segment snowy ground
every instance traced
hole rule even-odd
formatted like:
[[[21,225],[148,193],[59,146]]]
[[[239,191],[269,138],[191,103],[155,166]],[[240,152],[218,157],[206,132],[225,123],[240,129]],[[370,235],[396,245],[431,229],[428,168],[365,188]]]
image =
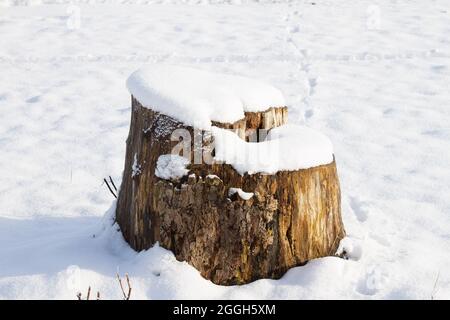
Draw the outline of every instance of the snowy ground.
[[[82,5],[78,29],[77,9],[67,5],[1,6],[24,1],[3,1],[0,6],[0,298],[74,298],[77,292],[91,286],[106,298],[120,298],[121,292],[114,278],[116,271],[129,273],[134,289],[132,298],[279,298],[434,299],[450,298],[450,104],[450,3],[446,1],[313,1],[300,1],[296,4],[190,5]],[[109,175],[120,182],[130,115],[130,98],[124,84],[128,75],[143,64],[159,62],[181,64],[219,71],[233,72],[265,80],[280,88],[287,98],[292,122],[304,123],[327,134],[333,142],[341,180],[344,222],[350,238],[346,246],[353,246],[352,259],[324,258],[291,270],[280,280],[261,280],[245,286],[221,287],[202,279],[195,269],[174,259],[173,255],[159,247],[135,254],[102,218],[113,200],[101,180]]]

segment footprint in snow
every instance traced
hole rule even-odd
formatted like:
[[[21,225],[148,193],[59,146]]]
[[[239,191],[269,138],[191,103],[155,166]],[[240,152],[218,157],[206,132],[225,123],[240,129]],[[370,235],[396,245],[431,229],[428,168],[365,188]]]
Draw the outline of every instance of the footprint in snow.
[[[370,238],[371,238],[381,245],[386,247],[390,247],[391,245],[390,241],[386,238],[376,233],[372,232],[370,234]]]
[[[299,33],[300,31],[300,26],[296,25],[296,26],[291,27],[289,31],[291,33]]]
[[[317,83],[317,78],[310,78],[308,79],[309,85],[312,89],[313,88],[316,87]]]
[[[315,88],[317,85],[317,78],[308,78],[309,93],[309,97],[310,96],[314,95]]]
[[[313,109],[309,109],[305,111],[304,113],[304,117],[305,119],[309,119],[314,115],[314,111]]]
[[[35,103],[40,101],[41,97],[42,96],[36,96],[32,97],[26,100],[27,103]]]
[[[356,289],[357,292],[364,295],[374,295],[385,287],[388,281],[389,277],[387,273],[378,266],[369,266],[364,272],[364,273],[358,282]]]
[[[357,218],[359,222],[365,222],[368,218],[371,209],[371,205],[367,202],[366,201],[362,201],[357,197],[350,197],[350,206]]]
[[[446,70],[448,68],[444,65],[434,65],[431,67],[432,71],[439,73],[440,73]]]

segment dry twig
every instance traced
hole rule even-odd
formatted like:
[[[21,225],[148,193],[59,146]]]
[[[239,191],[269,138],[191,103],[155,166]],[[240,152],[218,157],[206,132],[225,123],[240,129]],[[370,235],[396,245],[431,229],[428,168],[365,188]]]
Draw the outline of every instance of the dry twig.
[[[116,187],[114,182],[111,176],[109,176],[109,179],[112,185],[116,192],[117,192],[117,187]]]
[[[86,300],[89,300],[90,298],[91,291],[91,287],[89,286],[87,291]],[[78,300],[83,300],[83,297],[81,292],[78,292],[76,296]],[[100,294],[97,290],[97,299],[95,300],[100,300]]]
[[[117,278],[119,282],[120,288],[121,288],[124,299],[125,300],[129,300],[131,295],[132,288],[130,282],[129,277],[127,273],[125,275],[127,283],[128,288],[128,292],[126,294],[122,283],[122,281],[118,273],[116,273]]]
[[[105,182],[109,190],[113,196],[117,199],[117,196],[112,189],[109,184],[107,180],[105,179],[107,178],[104,178],[104,182]]]
[[[126,291],[123,284],[121,279],[118,273],[116,273],[116,276],[118,280],[123,296],[123,300],[130,300],[132,289],[131,284],[128,273],[125,274],[126,283],[128,288],[127,293]],[[91,288],[89,285],[87,292],[86,299],[84,300],[90,300],[91,294]],[[78,300],[83,300],[83,296],[81,292],[77,292],[76,296]],[[100,300],[101,299],[99,290],[98,292],[97,290],[96,299],[96,300]]]
[[[434,300],[435,296],[435,294],[436,294],[438,290],[437,286],[440,276],[440,271],[439,271],[436,278],[433,288],[431,295],[431,300]]]

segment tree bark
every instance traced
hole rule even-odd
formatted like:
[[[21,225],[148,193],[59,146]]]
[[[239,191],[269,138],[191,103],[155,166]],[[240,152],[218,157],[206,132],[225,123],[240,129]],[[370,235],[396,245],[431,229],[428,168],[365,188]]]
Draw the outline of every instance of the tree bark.
[[[194,129],[164,115],[143,107],[136,99],[132,98],[132,115],[129,135],[127,141],[125,167],[116,210],[116,218],[125,239],[136,251],[147,249],[157,242],[174,253],[178,260],[185,260],[198,269],[203,276],[217,284],[229,285],[247,283],[260,278],[279,278],[291,267],[305,264],[309,260],[320,257],[334,255],[340,241],[345,235],[340,208],[340,190],[335,161],[329,164],[303,170],[291,171],[281,171],[273,175],[257,174],[239,176],[232,166],[224,164],[193,164],[188,167],[190,174],[176,181],[163,180],[154,175],[158,156],[170,153],[177,141],[171,141],[172,130],[185,127],[194,135]],[[270,108],[264,112],[245,113],[245,118],[232,124],[213,123],[219,127],[233,129],[241,138],[249,140],[246,131],[254,129],[269,129],[287,123],[287,108]],[[238,193],[229,195],[230,188],[240,188],[244,191],[255,193],[249,200],[243,200]]]

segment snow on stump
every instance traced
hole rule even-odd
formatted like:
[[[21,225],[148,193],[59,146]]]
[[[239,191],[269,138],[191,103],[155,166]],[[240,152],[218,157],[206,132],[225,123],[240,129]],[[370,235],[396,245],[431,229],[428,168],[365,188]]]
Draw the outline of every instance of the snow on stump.
[[[287,125],[287,109],[281,92],[267,84],[241,77],[217,74],[181,67],[155,66],[144,68],[132,74],[126,83],[132,95],[132,110],[130,130],[127,140],[125,166],[116,209],[116,219],[127,242],[137,251],[148,249],[157,242],[163,247],[172,251],[179,261],[186,261],[198,269],[203,276],[217,284],[228,285],[247,283],[262,278],[280,278],[289,268],[305,264],[309,260],[335,254],[340,241],[345,235],[341,217],[339,184],[332,146],[327,137],[307,127]]]

